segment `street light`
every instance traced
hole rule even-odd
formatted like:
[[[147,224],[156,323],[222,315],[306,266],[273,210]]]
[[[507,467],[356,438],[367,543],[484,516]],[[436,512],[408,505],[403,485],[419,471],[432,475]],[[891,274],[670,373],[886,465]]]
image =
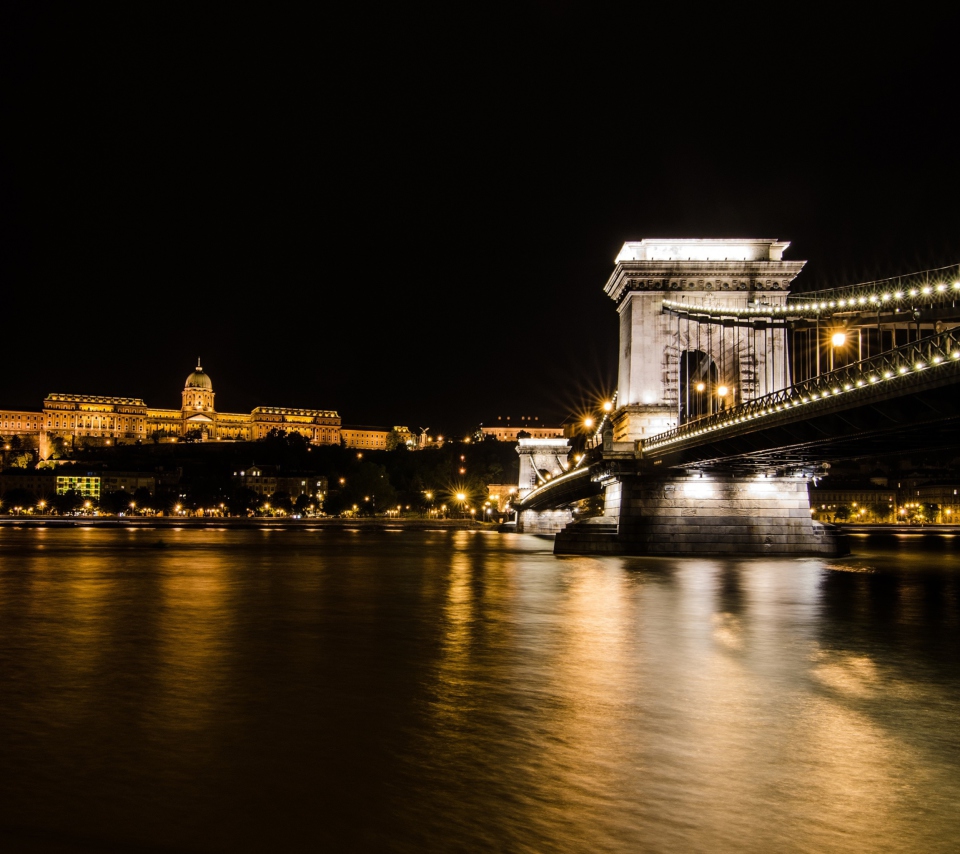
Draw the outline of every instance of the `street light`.
[[[846,334],[842,331],[836,331],[831,335],[830,366],[830,371],[834,371],[834,353],[837,348],[843,347],[846,343]]]

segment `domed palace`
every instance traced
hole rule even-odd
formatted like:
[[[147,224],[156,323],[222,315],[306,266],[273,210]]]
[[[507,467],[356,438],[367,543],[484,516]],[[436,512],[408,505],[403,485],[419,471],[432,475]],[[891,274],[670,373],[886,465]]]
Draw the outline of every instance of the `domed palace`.
[[[149,441],[176,441],[182,439],[201,441],[249,441],[263,439],[273,428],[299,433],[313,444],[339,444],[341,421],[336,411],[273,407],[257,407],[249,414],[216,412],[212,380],[199,363],[186,379],[181,396],[181,409],[159,409],[148,407],[142,399],[104,396],[52,393],[45,398],[42,412],[0,410],[0,436],[11,437],[15,435],[39,448],[41,458],[47,458],[52,440],[62,441],[66,445],[124,444]]]

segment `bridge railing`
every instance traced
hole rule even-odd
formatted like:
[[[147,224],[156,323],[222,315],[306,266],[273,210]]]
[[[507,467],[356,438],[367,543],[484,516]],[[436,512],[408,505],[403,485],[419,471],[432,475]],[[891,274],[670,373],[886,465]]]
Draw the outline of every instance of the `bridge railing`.
[[[892,380],[904,380],[945,365],[960,362],[960,328],[926,337],[781,390],[755,399],[726,410],[694,420],[644,440],[641,447],[645,450],[653,450],[721,428],[771,416],[790,408],[841,395],[854,394]]]

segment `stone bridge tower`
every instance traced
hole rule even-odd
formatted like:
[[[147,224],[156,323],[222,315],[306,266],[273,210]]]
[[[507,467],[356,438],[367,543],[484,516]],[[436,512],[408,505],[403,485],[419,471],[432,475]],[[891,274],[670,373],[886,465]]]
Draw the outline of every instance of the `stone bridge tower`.
[[[665,299],[692,306],[745,309],[754,304],[784,305],[792,282],[807,262],[781,260],[790,243],[771,239],[648,239],[624,243],[604,290],[617,304],[620,320],[618,408],[613,417],[615,442],[635,441],[674,428],[678,423],[785,387],[788,383],[784,332],[759,321],[751,326],[733,323],[699,324],[662,309]]]

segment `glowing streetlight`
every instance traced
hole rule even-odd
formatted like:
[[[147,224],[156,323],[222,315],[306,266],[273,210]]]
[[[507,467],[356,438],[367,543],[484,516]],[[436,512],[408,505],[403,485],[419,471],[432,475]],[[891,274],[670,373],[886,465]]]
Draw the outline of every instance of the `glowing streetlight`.
[[[602,407],[604,411],[608,413],[612,411],[613,405],[612,401],[607,400],[603,403]]]
[[[847,338],[845,333],[841,331],[836,331],[831,335],[830,366],[830,371],[834,371],[834,354],[836,349],[845,346]]]

